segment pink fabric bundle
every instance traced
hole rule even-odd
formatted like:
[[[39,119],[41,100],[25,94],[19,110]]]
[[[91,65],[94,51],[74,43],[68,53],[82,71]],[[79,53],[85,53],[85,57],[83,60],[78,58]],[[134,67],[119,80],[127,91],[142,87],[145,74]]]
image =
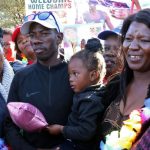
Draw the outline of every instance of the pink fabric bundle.
[[[28,103],[18,102],[11,102],[7,104],[7,107],[9,111],[11,117],[14,123],[19,127],[25,130],[25,131],[32,132],[41,130],[43,128],[48,125],[48,124],[45,119],[45,118],[41,112],[34,106]]]

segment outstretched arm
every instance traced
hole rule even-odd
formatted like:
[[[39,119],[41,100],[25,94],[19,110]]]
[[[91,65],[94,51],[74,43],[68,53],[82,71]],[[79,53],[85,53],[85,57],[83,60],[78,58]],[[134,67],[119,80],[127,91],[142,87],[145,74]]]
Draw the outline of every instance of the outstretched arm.
[[[140,10],[141,10],[141,6],[140,5],[139,0],[134,0],[134,3],[137,9]]]
[[[110,30],[114,29],[114,27],[111,21],[109,16],[106,14],[105,13],[106,19],[106,21],[105,19],[107,26],[108,26]]]

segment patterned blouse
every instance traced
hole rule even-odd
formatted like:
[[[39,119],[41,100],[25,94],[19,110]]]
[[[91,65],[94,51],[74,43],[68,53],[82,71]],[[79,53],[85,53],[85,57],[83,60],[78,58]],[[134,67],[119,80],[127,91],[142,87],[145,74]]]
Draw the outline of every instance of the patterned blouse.
[[[102,121],[100,127],[100,133],[101,137],[104,137],[112,131],[120,129],[123,123],[123,121],[128,119],[129,115],[125,115],[125,116],[121,114],[120,109],[120,101],[121,97],[119,95],[109,106],[106,110]]]

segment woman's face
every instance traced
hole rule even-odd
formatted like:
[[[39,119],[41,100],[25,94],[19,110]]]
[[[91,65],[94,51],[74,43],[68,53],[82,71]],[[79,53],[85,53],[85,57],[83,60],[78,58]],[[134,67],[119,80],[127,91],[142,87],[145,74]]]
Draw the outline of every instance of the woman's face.
[[[33,54],[34,52],[30,43],[30,39],[29,36],[24,35],[20,34],[19,34],[17,38],[17,42],[19,50],[28,58],[31,54],[32,56],[32,52]]]
[[[125,56],[126,59],[129,66],[133,71],[137,71],[142,72],[149,71],[150,69],[150,28],[148,28],[145,24],[136,22],[132,22],[126,34],[125,39],[123,43],[123,49]]]

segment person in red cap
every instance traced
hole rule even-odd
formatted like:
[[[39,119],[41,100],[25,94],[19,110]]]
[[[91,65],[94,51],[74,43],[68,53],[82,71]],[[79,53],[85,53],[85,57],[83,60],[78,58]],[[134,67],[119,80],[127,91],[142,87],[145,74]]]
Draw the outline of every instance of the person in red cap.
[[[12,36],[12,40],[15,44],[15,49],[17,53],[16,54],[16,58],[22,61],[22,62],[27,64],[28,65],[29,65],[36,61],[36,57],[34,52],[30,43],[30,39],[28,35],[25,35],[21,34],[20,29],[21,26],[19,26],[21,25],[17,26],[13,32]]]

